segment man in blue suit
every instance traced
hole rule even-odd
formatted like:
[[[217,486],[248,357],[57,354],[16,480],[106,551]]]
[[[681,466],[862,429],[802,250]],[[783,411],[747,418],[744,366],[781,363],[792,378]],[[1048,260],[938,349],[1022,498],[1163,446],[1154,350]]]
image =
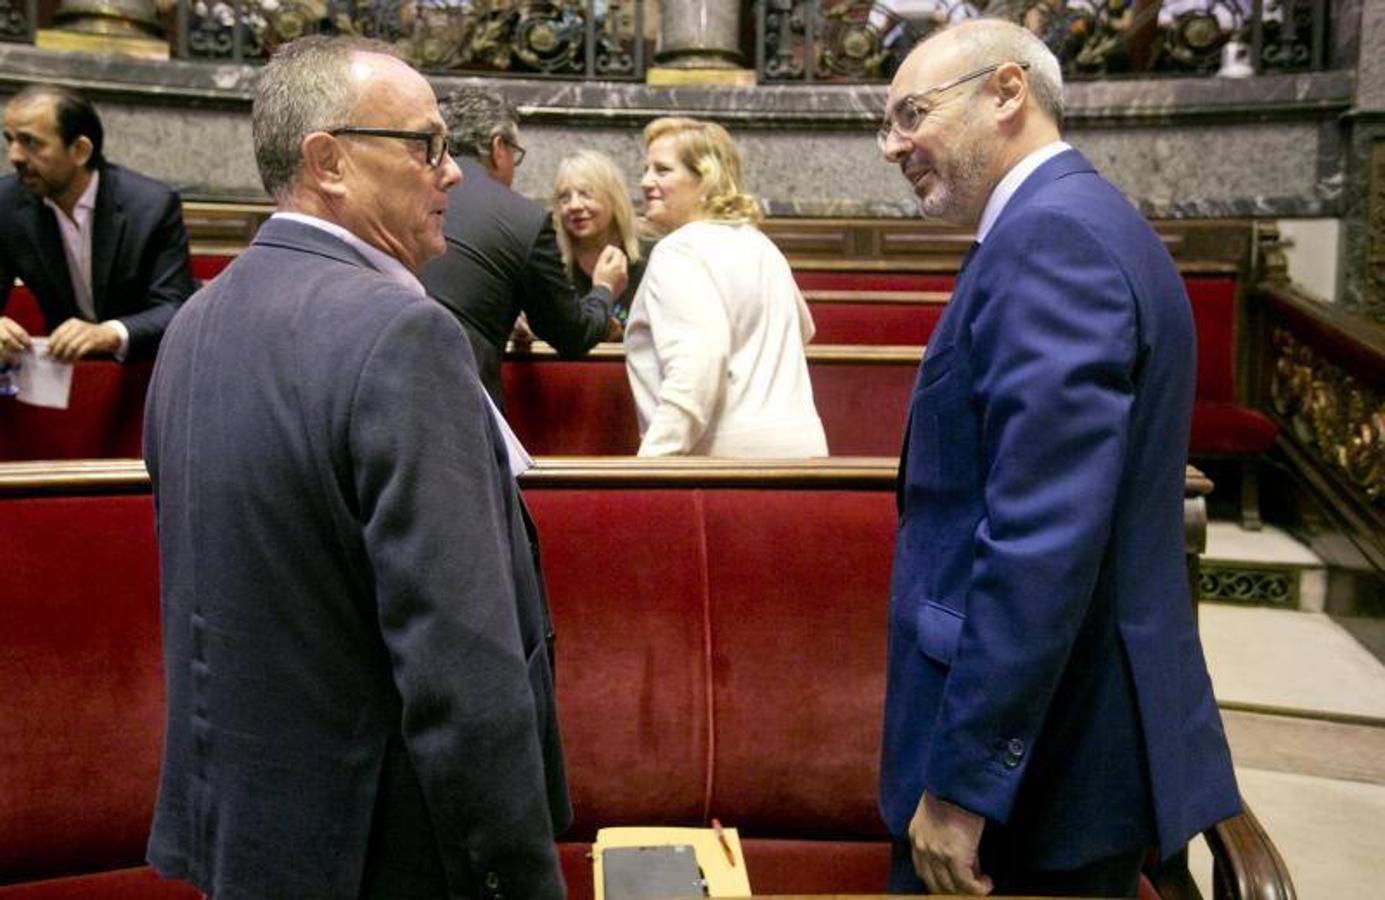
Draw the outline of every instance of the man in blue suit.
[[[1231,762],[1195,627],[1183,566],[1183,485],[1195,370],[1194,326],[1180,277],[1157,235],[1121,194],[1059,137],[1063,91],[1058,61],[1024,28],[998,20],[977,20],[942,31],[912,51],[891,84],[880,148],[911,184],[923,214],[978,229],[947,311],[933,334],[912,395],[899,476],[900,523],[892,583],[881,787],[881,811],[897,840],[891,890],[1135,897],[1141,863],[1150,848],[1172,855],[1193,835],[1240,810]]]
[[[570,820],[547,643],[548,615],[511,463],[526,459],[487,400],[462,329],[444,308],[428,300],[415,274],[442,250],[447,191],[460,181],[431,86],[383,44],[310,36],[280,49],[260,76],[252,115],[257,163],[278,208],[243,255],[182,307],[166,333],[149,393],[145,448],[157,506],[168,724],[148,858],[161,874],[190,881],[215,900],[432,900],[505,897],[557,900],[565,894],[552,835]]]

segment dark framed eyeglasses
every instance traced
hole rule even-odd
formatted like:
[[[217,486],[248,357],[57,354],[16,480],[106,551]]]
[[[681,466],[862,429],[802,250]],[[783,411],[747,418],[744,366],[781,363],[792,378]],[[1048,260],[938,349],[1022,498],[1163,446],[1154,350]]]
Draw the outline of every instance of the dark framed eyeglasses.
[[[525,156],[526,152],[525,148],[512,139],[502,136],[502,141],[512,149],[513,163],[514,167],[520,166]]]
[[[413,131],[366,127],[343,126],[326,131],[330,136],[351,135],[421,141],[425,145],[427,165],[436,168],[441,164],[449,149],[449,136],[443,132]]]
[[[915,133],[930,112],[937,97],[945,92],[977,79],[990,75],[1009,63],[1001,62],[974,70],[942,84],[923,91],[906,95],[899,99],[891,110],[887,111],[885,118],[877,134],[877,143],[883,151],[891,136],[896,133],[906,138]],[[1019,67],[1027,70],[1030,63],[1020,62]]]

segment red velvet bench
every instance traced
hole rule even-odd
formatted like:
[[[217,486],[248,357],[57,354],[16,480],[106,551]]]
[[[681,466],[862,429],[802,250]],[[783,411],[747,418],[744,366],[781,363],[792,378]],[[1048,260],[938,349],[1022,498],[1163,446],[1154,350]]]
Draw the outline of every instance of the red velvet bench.
[[[892,460],[831,460],[808,463],[548,459],[522,481],[540,532],[556,630],[559,702],[577,822],[559,846],[572,897],[591,897],[590,845],[598,827],[628,824],[705,825],[713,815],[740,830],[753,887],[758,893],[864,893],[882,890],[889,849],[875,805],[889,567],[895,523]],[[0,465],[0,533],[8,560],[0,575],[0,761],[0,898],[195,898],[182,884],[162,881],[140,865],[155,791],[162,723],[156,555],[148,483],[137,461]],[[1293,897],[1282,863],[1252,817],[1244,816],[1207,833],[1226,897]]]
[[[538,341],[530,347],[510,351],[501,370],[506,418],[530,452],[539,455],[634,455],[639,445],[637,417],[625,369],[623,346],[603,343],[581,360],[561,360],[549,346]],[[811,344],[808,348],[809,371],[816,406],[826,433],[829,453],[834,456],[898,456],[909,398],[922,354],[922,347],[826,346]]]

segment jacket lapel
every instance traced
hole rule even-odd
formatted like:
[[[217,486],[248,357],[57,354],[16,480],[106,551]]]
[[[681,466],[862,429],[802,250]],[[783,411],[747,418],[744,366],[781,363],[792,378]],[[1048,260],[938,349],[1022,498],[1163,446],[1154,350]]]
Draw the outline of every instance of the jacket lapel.
[[[1011,197],[1005,206],[992,229],[998,228],[1016,210],[1024,207],[1033,196],[1048,185],[1067,175],[1084,172],[1096,174],[1095,167],[1076,149],[1068,149],[1047,160],[1029,175]]]
[[[106,318],[103,313],[107,299],[113,264],[118,255],[126,225],[125,218],[116,200],[116,183],[119,177],[113,167],[108,166],[102,170],[96,198],[92,236],[91,258],[92,299],[97,321]]]
[[[55,215],[40,199],[26,192],[20,202],[26,207],[21,217],[35,257],[40,263],[45,277],[60,300],[62,310],[74,310],[76,306],[61,235]],[[35,294],[41,296],[40,291],[36,290]]]

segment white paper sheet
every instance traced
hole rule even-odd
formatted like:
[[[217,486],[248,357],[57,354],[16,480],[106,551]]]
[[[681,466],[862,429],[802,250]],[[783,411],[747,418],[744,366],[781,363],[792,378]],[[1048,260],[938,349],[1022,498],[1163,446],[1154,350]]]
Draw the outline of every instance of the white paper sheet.
[[[30,405],[60,409],[68,408],[73,370],[73,364],[51,358],[47,352],[48,338],[33,338],[32,348],[19,355],[19,369],[16,379],[19,389],[16,399]]]
[[[492,415],[501,431],[506,444],[507,454],[512,476],[517,478],[521,474],[534,466],[533,459],[524,447],[488,394],[483,391]]]

